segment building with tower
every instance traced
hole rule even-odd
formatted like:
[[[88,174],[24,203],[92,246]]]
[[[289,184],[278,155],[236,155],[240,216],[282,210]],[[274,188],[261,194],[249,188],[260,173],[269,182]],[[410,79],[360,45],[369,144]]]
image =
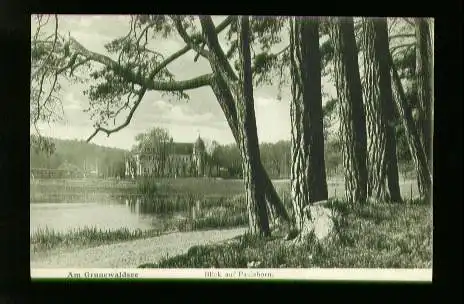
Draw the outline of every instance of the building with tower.
[[[206,174],[205,166],[206,164],[206,148],[204,142],[201,138],[199,134],[197,139],[193,145],[193,155],[192,153],[193,162],[196,168],[196,175],[199,176],[205,176]]]
[[[163,152],[157,153],[153,151],[143,151],[139,153],[132,153],[126,156],[125,165],[125,177],[134,178],[144,176],[171,177],[203,177],[207,175],[207,157],[205,144],[199,133],[195,143],[182,143],[170,142],[168,147]]]

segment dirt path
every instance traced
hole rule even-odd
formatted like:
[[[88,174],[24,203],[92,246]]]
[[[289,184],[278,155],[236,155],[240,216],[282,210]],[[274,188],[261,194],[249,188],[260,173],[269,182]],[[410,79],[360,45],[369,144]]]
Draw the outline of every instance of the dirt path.
[[[234,229],[220,230],[199,231],[179,233],[174,233],[151,238],[94,247],[61,254],[56,253],[44,258],[39,256],[35,258],[31,256],[31,268],[135,268],[141,264],[157,262],[163,257],[167,255],[172,256],[186,253],[191,246],[213,243],[224,241],[245,233],[246,228],[238,228]]]

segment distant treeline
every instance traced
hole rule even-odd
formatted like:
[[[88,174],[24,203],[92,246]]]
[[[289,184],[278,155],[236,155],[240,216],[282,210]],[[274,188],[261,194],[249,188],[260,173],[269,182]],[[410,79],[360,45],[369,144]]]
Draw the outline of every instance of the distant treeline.
[[[104,177],[124,177],[124,158],[127,151],[120,149],[101,146],[92,143],[88,143],[83,140],[68,140],[52,138],[48,138],[53,144],[53,151],[51,153],[31,147],[30,152],[30,165],[31,169],[35,168],[48,169],[62,169],[72,171],[77,171],[91,175],[92,174]]]
[[[281,140],[275,143],[261,143],[260,148],[261,160],[265,169],[271,178],[276,179],[290,178],[291,166],[291,150],[290,141]],[[241,172],[242,170],[239,150],[236,144],[229,144],[216,147],[212,154],[212,161],[219,163],[221,167],[229,168],[231,173],[233,172],[237,176],[241,176]],[[326,142],[326,148],[325,159],[327,175],[332,176],[337,175],[341,164],[341,151],[337,141],[331,140]]]
[[[98,176],[103,177],[125,177],[125,156],[129,151],[101,146],[81,140],[68,140],[49,138],[54,145],[54,150],[51,154],[31,148],[30,155],[30,160],[31,168],[56,169],[64,169],[73,168],[82,172],[95,175],[98,167]],[[283,178],[289,178],[291,170],[291,154],[290,141],[279,141],[275,143],[264,143],[260,144],[261,160],[270,177],[274,179]],[[241,178],[242,172],[240,153],[236,144],[230,144],[226,145],[217,145],[208,155],[208,162],[213,165],[227,169],[230,177],[237,178]],[[326,140],[325,147],[325,157],[326,169],[328,177],[336,176],[341,174],[341,147],[336,139]],[[411,170],[408,165],[409,161],[400,159],[400,171],[407,171]]]
[[[205,145],[204,166],[205,164],[205,175],[210,177],[217,176],[217,172],[222,172],[219,176],[226,178],[242,178],[242,162],[240,152],[236,143],[222,145],[214,140],[206,139],[208,144]],[[291,170],[291,145],[289,140],[281,140],[274,143],[260,143],[260,159],[270,178],[277,179],[286,179],[290,178]],[[136,135],[136,144],[131,151],[137,153],[141,151],[153,151],[159,155],[156,161],[161,169],[165,166],[170,166],[162,156],[172,153],[173,150],[169,143],[175,142],[166,128],[154,127],[150,130]],[[327,175],[332,176],[337,175],[341,162],[341,150],[336,137],[327,137],[325,147],[325,158]]]

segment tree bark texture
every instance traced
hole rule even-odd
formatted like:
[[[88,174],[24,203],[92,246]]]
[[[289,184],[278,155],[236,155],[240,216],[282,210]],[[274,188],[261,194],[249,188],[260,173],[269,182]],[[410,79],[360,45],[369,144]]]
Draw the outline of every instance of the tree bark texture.
[[[367,172],[366,161],[367,147],[365,114],[363,105],[362,92],[357,54],[358,54],[354,32],[353,18],[332,18],[330,25],[329,35],[334,47],[334,63],[335,81],[337,93],[340,104],[340,135],[342,146],[342,152],[345,180],[345,190],[347,201],[354,203],[365,203],[367,194]]]
[[[423,197],[427,199],[429,196],[432,184],[432,176],[427,163],[427,159],[420,138],[420,134],[415,125],[412,114],[411,108],[406,99],[406,96],[398,73],[393,63],[391,55],[389,57],[391,67],[390,71],[393,85],[393,93],[396,106],[404,127],[409,148],[416,170],[419,189],[419,194]]]
[[[292,157],[291,174],[291,194],[296,228],[301,230],[306,219],[302,209],[313,202],[328,199],[324,155],[324,145],[322,111],[321,76],[321,61],[319,47],[319,24],[317,20],[304,20],[299,18],[291,22],[290,36],[291,66],[292,84],[291,88],[292,94],[292,101],[290,105],[291,129],[291,153]]]
[[[212,81],[211,87],[216,97],[228,123],[237,144],[239,144],[239,135],[237,113],[235,106],[236,100],[232,92],[234,89],[234,81],[228,78],[221,67],[221,62],[214,54],[220,50],[215,49],[219,46],[216,43],[217,39],[217,35],[212,31],[210,22],[206,19],[201,19],[203,29],[208,47],[212,52],[209,61],[214,74]],[[262,165],[260,158],[257,166],[260,173],[258,177],[262,179],[266,199],[271,216],[276,219],[279,218],[288,223],[291,219],[276,191],[266,171]]]
[[[238,19],[239,45],[239,54],[241,70],[239,75],[240,91],[236,104],[237,115],[239,127],[239,146],[242,157],[243,176],[245,185],[249,218],[249,226],[251,234],[266,236],[270,235],[269,225],[262,179],[259,175],[261,173],[259,169],[260,156],[254,106],[253,88],[251,62],[250,45],[250,28],[248,16],[243,16]]]
[[[433,61],[432,44],[429,23],[426,18],[416,18],[415,22],[416,44],[416,83],[419,105],[419,109],[421,140],[424,147],[424,151],[426,155],[429,170],[432,170],[432,146],[433,130],[432,126],[433,88]]]
[[[377,200],[401,202],[396,145],[396,137],[394,123],[394,106],[389,63],[389,47],[387,22],[386,18],[363,18],[362,25],[362,38],[364,49],[363,53],[365,85],[365,102],[367,130],[368,174],[368,195]]]

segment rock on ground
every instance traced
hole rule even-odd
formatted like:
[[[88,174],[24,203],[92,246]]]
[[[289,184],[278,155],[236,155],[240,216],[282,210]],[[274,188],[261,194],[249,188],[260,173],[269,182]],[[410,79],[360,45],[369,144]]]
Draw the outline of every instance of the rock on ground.
[[[317,239],[321,240],[325,238],[332,232],[334,227],[334,223],[332,217],[333,211],[325,206],[326,201],[321,201],[313,204],[304,208],[304,213],[308,214],[308,219],[310,213],[310,220],[306,221],[305,225],[303,229],[303,234],[307,234],[313,232]]]

